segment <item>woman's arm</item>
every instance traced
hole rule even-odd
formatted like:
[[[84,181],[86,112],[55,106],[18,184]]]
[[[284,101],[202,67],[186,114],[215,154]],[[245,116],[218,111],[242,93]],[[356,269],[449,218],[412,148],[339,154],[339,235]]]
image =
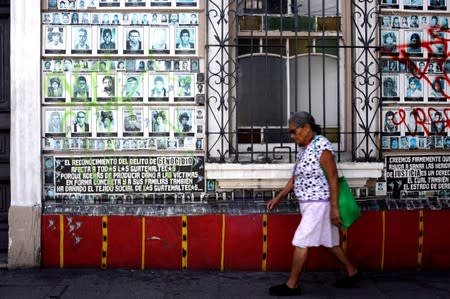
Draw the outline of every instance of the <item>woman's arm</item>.
[[[284,188],[283,188],[281,192],[280,192],[273,198],[267,203],[267,208],[269,211],[270,212],[282,199],[286,197],[287,194],[293,190],[294,182],[294,177],[291,177],[288,181]]]
[[[338,202],[339,187],[338,180],[338,174],[333,154],[328,150],[324,150],[320,158],[320,163],[323,170],[326,173],[330,190],[331,217],[331,221],[334,225],[339,226],[342,224],[339,213]]]

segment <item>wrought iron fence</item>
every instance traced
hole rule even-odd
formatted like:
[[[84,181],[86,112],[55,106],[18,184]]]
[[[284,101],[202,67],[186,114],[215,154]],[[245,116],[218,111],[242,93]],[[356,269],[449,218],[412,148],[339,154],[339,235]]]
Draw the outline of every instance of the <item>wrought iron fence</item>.
[[[322,126],[323,132],[333,143],[339,160],[366,161],[376,161],[381,160],[379,123],[381,119],[379,112],[380,108],[379,87],[380,78],[377,54],[378,7],[377,1],[355,0],[350,1],[308,0],[301,3],[294,0],[263,1],[229,0],[208,0],[206,9],[207,25],[206,57],[207,69],[206,77],[208,118],[207,129],[207,162],[262,163],[291,163],[297,150],[290,139],[287,130],[287,119],[290,113],[300,110],[310,111]],[[342,16],[352,18],[349,24]],[[347,74],[350,60],[351,76]]]

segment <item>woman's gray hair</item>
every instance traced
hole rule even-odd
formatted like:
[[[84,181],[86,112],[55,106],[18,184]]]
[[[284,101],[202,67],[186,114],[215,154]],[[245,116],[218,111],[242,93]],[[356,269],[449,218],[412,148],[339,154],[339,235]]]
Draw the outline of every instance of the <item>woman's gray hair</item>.
[[[298,127],[303,127],[307,124],[309,124],[312,130],[313,131],[317,134],[321,134],[321,128],[320,126],[316,124],[314,117],[309,113],[304,111],[300,111],[293,114],[289,119],[289,123],[293,123]]]

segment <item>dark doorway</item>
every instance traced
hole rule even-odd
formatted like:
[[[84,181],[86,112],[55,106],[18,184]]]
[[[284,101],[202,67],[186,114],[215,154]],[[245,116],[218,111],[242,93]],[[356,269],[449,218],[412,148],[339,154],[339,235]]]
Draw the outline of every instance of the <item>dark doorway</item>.
[[[0,264],[5,263],[8,249],[8,212],[10,205],[10,106],[10,18],[10,0],[0,0],[0,45],[3,45],[0,48]]]

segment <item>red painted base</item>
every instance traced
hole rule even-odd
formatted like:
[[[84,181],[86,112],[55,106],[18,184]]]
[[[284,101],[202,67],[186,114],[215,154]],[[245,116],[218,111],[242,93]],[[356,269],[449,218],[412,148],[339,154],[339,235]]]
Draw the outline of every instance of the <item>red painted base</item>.
[[[289,271],[293,250],[291,239],[300,219],[300,215],[219,215],[187,216],[184,223],[182,217],[92,216],[44,215],[42,221],[42,267],[89,267],[159,269],[232,270],[255,271]],[[365,212],[359,220],[342,235],[341,242],[349,257],[364,271],[403,270],[450,270],[450,238],[445,237],[450,229],[450,210],[441,211],[401,211]],[[334,260],[325,248],[311,248],[305,270],[312,271],[335,271],[341,266]]]

